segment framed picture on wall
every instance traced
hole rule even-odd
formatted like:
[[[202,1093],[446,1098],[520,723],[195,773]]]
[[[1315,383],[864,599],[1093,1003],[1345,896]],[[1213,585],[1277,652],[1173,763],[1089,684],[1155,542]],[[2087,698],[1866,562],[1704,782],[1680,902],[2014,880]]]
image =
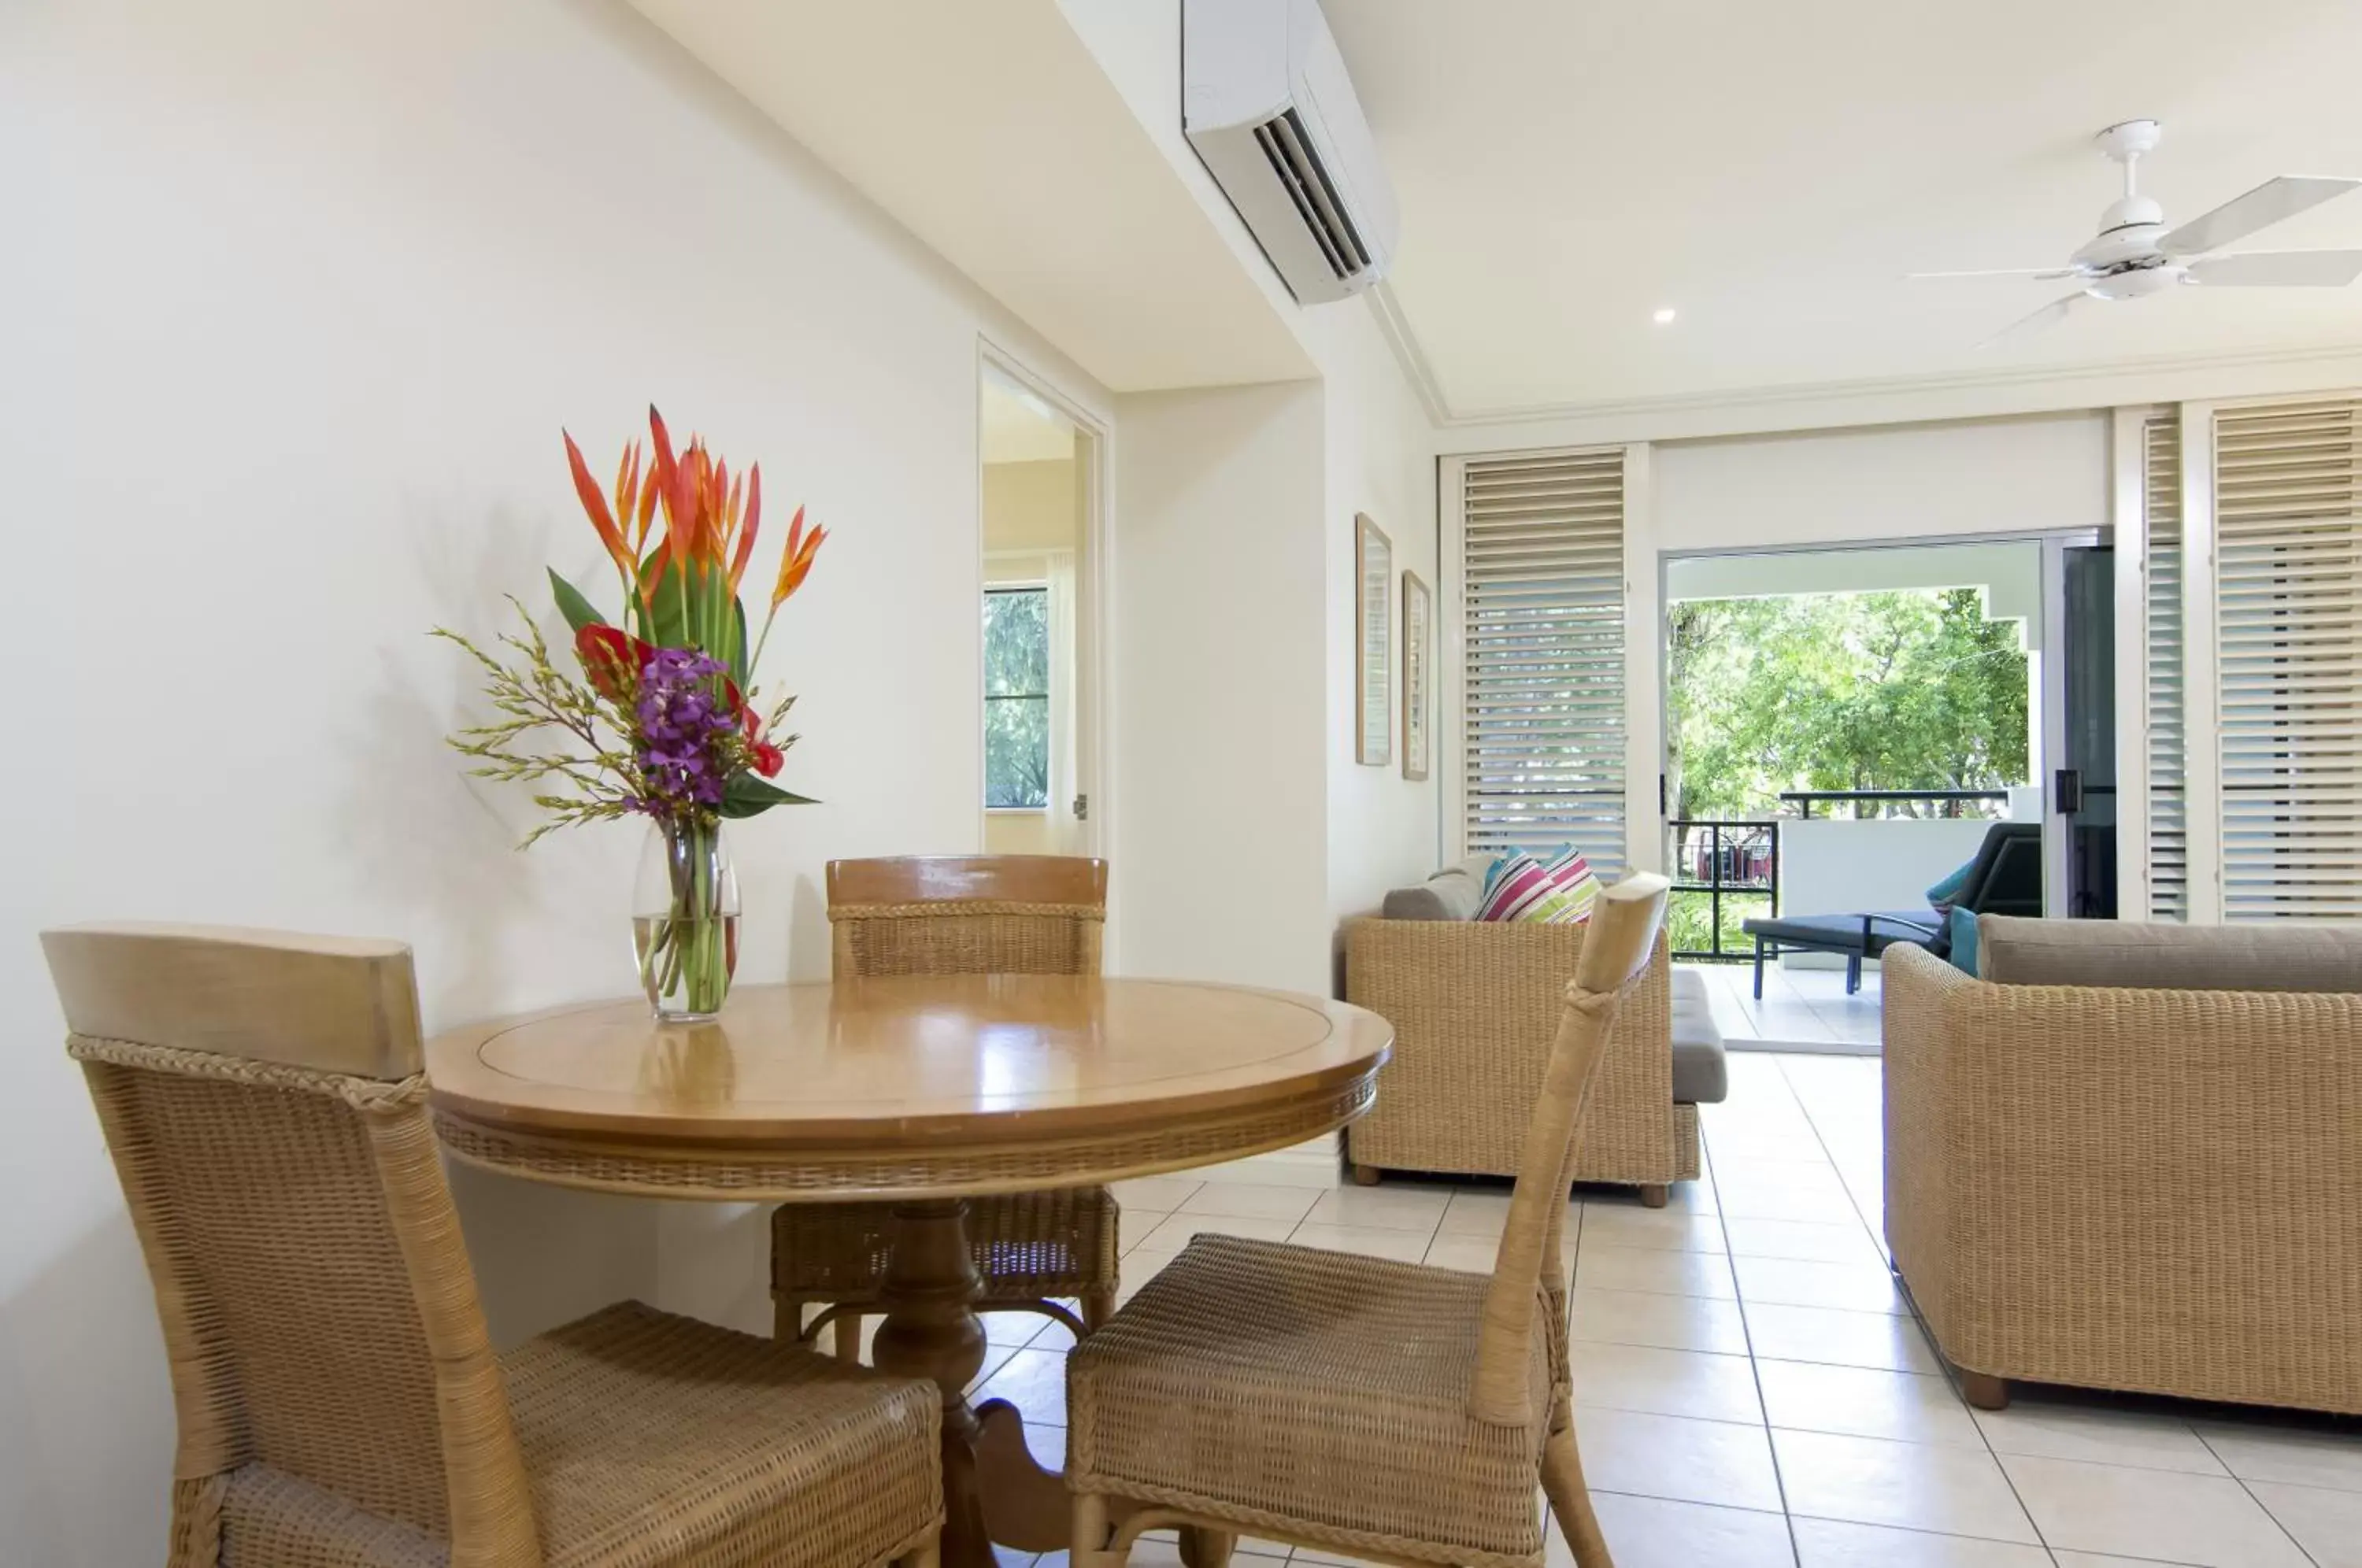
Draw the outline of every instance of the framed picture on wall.
[[[1369,516],[1355,514],[1355,569],[1357,586],[1357,762],[1363,765],[1385,767],[1392,757],[1391,647],[1394,577],[1389,538]]]
[[[1411,570],[1402,572],[1402,636],[1404,654],[1402,697],[1402,775],[1407,780],[1423,781],[1429,777],[1430,750],[1432,661],[1431,598],[1427,585]]]

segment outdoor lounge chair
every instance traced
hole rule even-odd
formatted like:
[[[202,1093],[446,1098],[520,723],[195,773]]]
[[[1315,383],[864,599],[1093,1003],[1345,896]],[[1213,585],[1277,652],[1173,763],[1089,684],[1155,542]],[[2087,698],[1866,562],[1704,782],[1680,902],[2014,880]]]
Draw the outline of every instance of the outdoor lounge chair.
[[[1839,953],[1847,957],[1847,994],[1858,992],[1862,960],[1878,957],[1886,948],[1901,942],[1924,946],[1938,957],[1949,955],[1949,918],[1930,906],[1910,911],[1786,916],[1746,919],[1741,929],[1754,939],[1753,996],[1761,999],[1765,960],[1789,951]],[[1969,912],[2038,917],[2042,911],[2041,827],[2038,823],[1997,822],[1990,826],[1952,909]]]

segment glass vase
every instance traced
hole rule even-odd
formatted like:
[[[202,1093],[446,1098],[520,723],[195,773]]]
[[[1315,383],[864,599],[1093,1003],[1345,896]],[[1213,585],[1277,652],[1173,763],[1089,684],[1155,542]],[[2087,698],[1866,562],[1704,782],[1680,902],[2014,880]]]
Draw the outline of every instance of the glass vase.
[[[712,1020],[723,1007],[734,971],[741,910],[739,889],[721,823],[659,818],[651,827],[638,873],[632,911],[635,949],[643,988],[659,1021],[695,1022]]]

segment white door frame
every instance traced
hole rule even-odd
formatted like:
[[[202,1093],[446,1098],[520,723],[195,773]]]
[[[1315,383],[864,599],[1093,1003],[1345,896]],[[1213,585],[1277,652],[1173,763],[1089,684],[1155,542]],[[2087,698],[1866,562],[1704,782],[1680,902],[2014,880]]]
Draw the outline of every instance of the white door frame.
[[[2041,733],[2029,736],[2029,785],[2039,791],[2043,809],[2046,905],[2064,888],[2065,840],[2048,777],[2063,749],[2063,707],[2052,690],[2063,688],[2061,618],[2063,586],[2058,557],[2064,548],[2110,542],[2107,528],[2086,526],[2042,530],[2016,530],[1708,547],[1663,551],[1657,555],[1655,635],[1660,651],[1655,685],[1660,708],[1652,724],[1658,750],[1650,776],[1658,774],[1668,737],[1663,727],[1670,711],[1669,626],[1663,613],[1667,573],[1674,560],[1760,555],[1822,554],[1860,550],[1888,550],[2004,543],[2032,543],[2043,547],[2040,590],[2044,645],[2029,692],[2030,716],[2038,722]],[[1652,822],[1661,841],[1672,803],[1667,802]],[[2119,746],[2123,746],[2123,712],[2118,713]],[[2119,861],[2121,865],[2123,832],[2120,810]]]

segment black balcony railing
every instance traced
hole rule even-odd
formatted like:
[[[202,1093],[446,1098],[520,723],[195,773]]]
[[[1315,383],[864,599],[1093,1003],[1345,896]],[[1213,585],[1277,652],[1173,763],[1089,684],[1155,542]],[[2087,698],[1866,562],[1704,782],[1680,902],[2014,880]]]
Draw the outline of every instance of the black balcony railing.
[[[1852,802],[1855,820],[1864,819],[1864,804],[1882,806],[1892,803],[1927,802],[1937,804],[1939,817],[1957,818],[1967,814],[1962,808],[1971,802],[2007,802],[2010,792],[2004,789],[1978,790],[1879,790],[1783,791],[1778,798],[1784,803],[1795,806],[1799,818],[1812,818],[1816,802]],[[1876,815],[1886,815],[1882,809]]]
[[[1725,946],[1725,900],[1746,905],[1760,900],[1761,914],[1777,913],[1780,880],[1780,823],[1761,820],[1677,819],[1671,822],[1676,878],[1672,888],[1678,907],[1703,900],[1708,911],[1706,944],[1674,947],[1674,958],[1714,961],[1744,961],[1751,957],[1751,946]]]

